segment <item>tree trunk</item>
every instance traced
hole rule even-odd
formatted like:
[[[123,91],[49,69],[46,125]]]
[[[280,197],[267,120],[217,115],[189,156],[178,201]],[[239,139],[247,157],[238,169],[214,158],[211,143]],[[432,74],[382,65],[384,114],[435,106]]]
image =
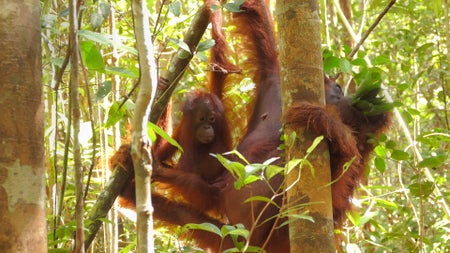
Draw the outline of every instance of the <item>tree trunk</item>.
[[[138,243],[137,252],[154,252],[153,229],[153,209],[151,199],[151,179],[152,167],[151,144],[148,138],[147,131],[148,118],[150,113],[150,108],[156,95],[157,81],[157,76],[156,65],[154,57],[154,51],[151,37],[148,31],[150,31],[149,18],[149,11],[147,7],[147,2],[142,0],[132,0],[133,17],[135,22],[134,28],[139,59],[140,77],[139,82],[140,88],[136,102],[136,106],[132,122],[132,127],[131,154],[133,159],[136,187],[137,240]]]
[[[1,109],[0,118],[0,252],[47,252],[47,241],[45,203],[44,132],[43,118],[44,114],[41,70],[40,1],[10,1],[4,2],[0,11],[0,105]]]
[[[306,100],[311,103],[324,105],[324,88],[323,67],[321,49],[319,9],[317,1],[307,1],[281,0],[276,3],[276,15],[278,23],[279,38],[281,83],[282,88],[283,110],[284,112],[292,102]],[[313,166],[312,170],[309,166],[300,166],[289,173],[286,178],[288,190],[287,194],[290,217],[289,230],[291,246],[291,252],[334,252],[332,205],[330,183],[331,174],[328,157],[327,146],[323,141],[308,157]],[[286,155],[287,161],[298,158],[304,158],[307,150],[316,136],[305,129],[291,129],[286,125],[285,132],[287,137],[286,144]],[[315,222],[304,219],[295,219],[293,215],[304,213],[306,210]],[[304,208],[294,208],[300,204],[304,204]]]

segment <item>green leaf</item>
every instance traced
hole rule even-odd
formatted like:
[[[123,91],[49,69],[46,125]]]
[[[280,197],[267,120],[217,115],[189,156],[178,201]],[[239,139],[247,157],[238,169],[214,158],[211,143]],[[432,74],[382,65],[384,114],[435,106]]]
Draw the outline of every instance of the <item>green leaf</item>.
[[[224,5],[224,8],[231,12],[242,12],[242,9],[241,11],[240,7],[244,1],[245,0],[236,0],[235,2],[227,3]]]
[[[305,212],[304,212],[300,214],[289,214],[289,219],[281,224],[280,227],[284,227],[282,226],[287,225],[292,222],[296,220],[301,220],[299,219],[306,220],[307,220],[311,222],[315,223],[314,219],[311,215],[310,216],[306,210]]]
[[[247,185],[252,183],[261,179],[261,177],[254,175],[249,175],[245,177],[244,180],[244,185]]]
[[[184,226],[185,228],[190,229],[201,230],[213,233],[221,237],[222,237],[222,234],[220,229],[216,226],[210,223],[205,223],[199,224],[189,223]]]
[[[179,17],[181,13],[181,3],[179,1],[175,1],[169,4],[169,11],[174,14],[175,17]]]
[[[387,157],[386,156],[386,151],[385,147],[379,145],[375,147],[374,150],[374,151],[378,157],[383,158]]]
[[[266,167],[265,171],[265,175],[267,179],[268,180],[269,180],[273,177],[279,174],[283,173],[284,169],[285,168],[275,165],[270,165]]]
[[[367,66],[367,62],[362,58],[357,58],[352,61],[352,65],[357,66]]]
[[[274,206],[279,207],[276,202],[275,202],[271,199],[265,196],[253,196],[249,198],[244,201],[244,203],[248,203],[256,201],[264,202],[265,203],[269,203]]]
[[[135,108],[135,104],[132,100],[128,99],[129,100],[126,100],[124,105],[127,111],[130,112],[134,112]]]
[[[94,30],[101,26],[102,22],[103,22],[103,18],[101,14],[99,13],[92,13],[90,17],[90,22],[91,26]]]
[[[214,12],[221,9],[221,6],[215,4],[211,4],[210,7],[211,11]]]
[[[394,150],[391,155],[391,158],[397,161],[408,160],[410,157],[408,153],[400,150]]]
[[[288,161],[285,166],[286,168],[286,174],[288,174],[301,163],[305,160],[303,159],[294,159],[289,161]]]
[[[109,17],[111,8],[109,4],[107,3],[101,2],[99,5],[101,14],[103,18],[103,19],[107,19]]]
[[[103,45],[114,46],[121,50],[137,55],[137,52],[135,48],[127,46],[124,45],[115,41],[113,41],[110,35],[106,35],[99,33],[94,32],[87,30],[79,30],[78,33],[79,36],[88,40],[99,43]]]
[[[108,116],[106,124],[106,127],[110,127],[114,125],[121,119],[125,116],[126,112],[126,107],[122,106],[123,107],[119,108],[119,102],[114,102],[108,112]]]
[[[376,168],[379,172],[384,173],[386,169],[386,165],[385,160],[379,157],[377,157],[374,159],[374,163]]]
[[[63,58],[59,58],[51,57],[50,60],[51,63],[56,66],[61,67],[63,64],[64,60]]]
[[[238,189],[242,188],[244,185],[244,179],[246,174],[245,167],[244,165],[238,162],[229,160],[220,154],[216,154],[215,156],[219,161],[231,174],[236,180],[234,186]]]
[[[346,215],[348,219],[354,226],[358,226],[360,223],[360,221],[361,217],[359,212],[346,212]]]
[[[223,238],[228,235],[242,236],[243,237],[247,239],[249,235],[249,231],[241,224],[239,224],[235,226],[227,225],[222,226],[221,231],[222,235],[222,239]]]
[[[372,63],[374,66],[379,65],[383,65],[389,62],[390,61],[389,56],[384,55],[380,55],[376,57],[372,60]]]
[[[187,52],[187,53],[191,54],[191,51],[188,45],[182,40],[178,39],[170,38],[170,41],[175,44],[180,48]]]
[[[323,65],[324,65],[324,71],[327,73],[331,73],[334,68],[338,68],[340,63],[340,59],[334,56],[330,56],[330,57],[325,58]]]
[[[433,182],[427,182],[416,183],[412,184],[408,187],[412,195],[418,197],[424,197],[426,198],[434,191],[435,185]]]
[[[440,166],[446,161],[447,157],[447,155],[443,154],[445,155],[441,155],[424,158],[424,160],[420,162],[419,163],[419,167],[422,168],[428,167],[429,168],[435,168]]]
[[[89,41],[83,41],[81,42],[80,43],[80,47],[82,56],[84,63],[89,70],[99,71],[104,70],[105,65],[103,59],[102,55],[100,51],[95,45],[93,42]]]
[[[135,71],[128,69],[120,67],[117,67],[105,66],[106,73],[110,73],[116,75],[122,76],[125,77],[136,78],[140,75],[139,74],[138,70]]]
[[[69,8],[67,7],[68,8],[64,8],[60,11],[59,16],[61,17],[65,17],[69,15]]]
[[[339,66],[340,70],[344,73],[351,73],[352,71],[352,66],[350,62],[345,58],[341,58],[339,62]]]
[[[176,148],[182,152],[183,152],[183,148],[179,145],[177,141],[173,139],[170,135],[165,132],[165,131],[155,124],[151,122],[148,122],[148,131],[152,131],[159,135],[160,136],[170,144],[176,147]]]
[[[202,52],[202,51],[206,51],[213,47],[215,45],[215,41],[213,39],[209,39],[204,41],[203,41],[198,44],[197,51]]]
[[[398,205],[395,203],[394,202],[383,199],[376,199],[376,201],[380,207],[383,207],[390,210],[396,210],[398,209]]]
[[[102,99],[108,95],[111,91],[112,87],[112,82],[110,81],[104,81],[100,86],[97,92],[96,96],[96,100],[98,101]]]
[[[309,155],[320,143],[324,138],[324,136],[319,136],[315,138],[312,144],[308,148],[306,152],[306,156],[305,157]]]
[[[379,215],[379,212],[377,211],[373,211],[375,212],[369,212],[364,213],[364,214],[360,219],[360,223],[358,225],[359,227],[363,227],[364,225],[375,217]]]

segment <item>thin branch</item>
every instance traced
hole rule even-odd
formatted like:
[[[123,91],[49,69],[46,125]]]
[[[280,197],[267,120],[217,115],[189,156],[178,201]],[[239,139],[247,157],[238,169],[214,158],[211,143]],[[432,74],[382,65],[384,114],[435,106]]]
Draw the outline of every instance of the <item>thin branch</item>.
[[[91,127],[92,134],[92,147],[93,147],[91,159],[92,159],[92,162],[89,169],[88,176],[86,183],[83,199],[83,201],[86,201],[87,195],[89,191],[90,183],[92,175],[93,169],[94,168],[96,164],[97,148],[97,136],[95,133],[95,121],[93,117],[94,111],[93,113],[93,108],[92,99],[89,87],[89,81],[88,79],[86,66],[84,65],[83,61],[80,61],[80,64],[83,71],[83,78],[84,80],[87,99],[88,105],[88,115]],[[78,50],[78,54],[81,60],[82,57],[81,55],[81,51]]]
[[[107,214],[113,205],[115,200],[121,191],[128,181],[130,174],[125,170],[117,166],[113,172],[110,177],[104,188],[100,194],[97,198],[95,205],[91,208],[90,212],[87,217],[89,224],[86,231],[86,238],[84,244],[86,252],[87,251],[95,237],[102,224],[104,218],[106,218]]]
[[[72,252],[80,253],[84,253],[84,211],[83,188],[83,169],[81,163],[81,155],[79,139],[81,111],[80,113],[79,88],[79,55],[77,50],[79,46],[78,37],[78,27],[77,16],[78,18],[77,4],[77,0],[72,0],[69,2],[70,40],[71,49],[72,47],[70,58],[71,67],[70,72],[70,100],[72,105],[71,116],[73,119],[73,153],[75,177],[76,199],[76,208],[75,212],[76,226],[76,237],[75,246]]]
[[[365,33],[360,40],[355,46],[349,55],[350,58],[352,58],[358,51],[362,45],[375,28],[380,22],[382,19],[396,2],[396,0],[391,0],[390,2],[383,10],[378,16],[374,22]]]

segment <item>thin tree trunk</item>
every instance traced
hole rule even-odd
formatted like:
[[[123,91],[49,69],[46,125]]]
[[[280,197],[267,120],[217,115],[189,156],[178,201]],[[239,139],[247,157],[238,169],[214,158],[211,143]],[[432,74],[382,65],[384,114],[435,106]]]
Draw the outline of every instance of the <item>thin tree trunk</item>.
[[[42,92],[41,59],[40,1],[24,0],[26,1],[9,1],[3,2],[0,12],[0,80],[0,104],[1,108],[0,119],[0,252],[4,253],[31,252],[47,252],[47,241],[45,199],[44,132],[44,109]]]
[[[151,190],[150,190],[152,167],[151,144],[148,138],[147,131],[147,124],[151,106],[155,97],[157,86],[157,74],[152,41],[149,33],[150,29],[149,20],[149,11],[147,7],[147,2],[143,0],[132,0],[132,7],[135,24],[135,34],[138,53],[139,57],[140,77],[140,88],[136,102],[136,107],[132,123],[131,155],[132,155],[135,174],[136,190],[136,200],[138,252],[154,252],[153,231],[153,209],[151,199]]]
[[[76,238],[75,247],[71,252],[78,253],[85,253],[84,244],[85,235],[84,230],[84,211],[83,188],[83,168],[81,165],[81,153],[79,140],[81,111],[80,110],[79,91],[78,93],[79,85],[79,69],[78,65],[79,61],[78,49],[79,45],[78,40],[78,21],[77,0],[72,0],[69,2],[70,40],[71,55],[70,58],[71,67],[70,72],[70,95],[71,111],[73,135],[71,139],[73,140],[73,152],[75,180],[76,196],[75,221],[76,219]]]
[[[321,48],[319,8],[317,0],[311,1],[279,0],[276,4],[276,15],[278,23],[281,79],[283,107],[284,112],[293,102],[305,100],[318,104],[324,104],[324,89],[323,68]],[[300,168],[293,169],[287,176],[287,199],[290,215],[289,229],[291,246],[291,252],[299,253],[304,252],[334,252],[332,205],[330,183],[331,173],[327,153],[327,147],[323,141],[308,157],[313,166],[312,170],[309,166],[299,166]],[[286,153],[287,161],[298,158],[303,158],[315,137],[313,133],[304,129],[293,129],[286,125],[285,132],[287,137],[286,144]],[[314,223],[305,219],[293,219],[294,215],[301,214],[306,211],[314,219]],[[300,204],[305,204],[305,208],[296,208]]]

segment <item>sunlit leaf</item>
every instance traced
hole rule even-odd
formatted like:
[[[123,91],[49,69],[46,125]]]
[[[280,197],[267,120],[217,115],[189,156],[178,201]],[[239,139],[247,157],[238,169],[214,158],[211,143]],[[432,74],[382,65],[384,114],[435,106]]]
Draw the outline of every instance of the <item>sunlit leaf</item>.
[[[374,153],[375,152],[377,156],[382,158],[386,157],[386,151],[385,147],[378,145],[380,146],[376,146],[374,149]]]
[[[305,160],[303,159],[295,159],[288,161],[286,165],[285,164],[286,170],[286,174],[288,174],[302,162]]]
[[[95,45],[93,42],[89,41],[84,41],[80,42],[80,47],[83,60],[86,66],[89,70],[103,70],[105,66],[104,62],[103,57],[100,51]]]
[[[179,150],[183,152],[183,148],[179,145],[177,141],[173,139],[170,135],[165,132],[165,131],[155,124],[151,122],[148,122],[148,130],[154,132],[160,136],[170,144],[173,146],[174,146]]]
[[[376,168],[379,172],[384,173],[386,169],[386,165],[385,160],[379,157],[377,157],[374,159],[374,163]]]
[[[222,237],[222,234],[220,229],[216,226],[210,223],[203,223],[199,224],[190,223],[185,225],[185,227],[189,229],[201,230],[213,233],[219,236],[220,237]]]
[[[311,153],[315,148],[316,150],[316,148],[324,138],[324,136],[320,136],[316,137],[313,141],[313,142],[310,146],[306,151],[306,153],[307,155]]]
[[[123,107],[119,108],[119,103],[117,102],[113,104],[112,105],[108,112],[108,116],[106,124],[106,127],[110,127],[116,124],[119,120],[123,118],[126,113],[126,107],[122,106]]]
[[[269,180],[273,177],[279,174],[283,173],[284,169],[285,168],[278,166],[274,165],[270,165],[266,167],[265,172],[265,173],[267,180]]]
[[[234,226],[226,225],[222,226],[221,232],[223,237],[227,236],[228,235],[232,235],[241,236],[245,238],[248,238],[249,234],[249,231],[244,227],[240,224],[239,223],[236,227]]]

